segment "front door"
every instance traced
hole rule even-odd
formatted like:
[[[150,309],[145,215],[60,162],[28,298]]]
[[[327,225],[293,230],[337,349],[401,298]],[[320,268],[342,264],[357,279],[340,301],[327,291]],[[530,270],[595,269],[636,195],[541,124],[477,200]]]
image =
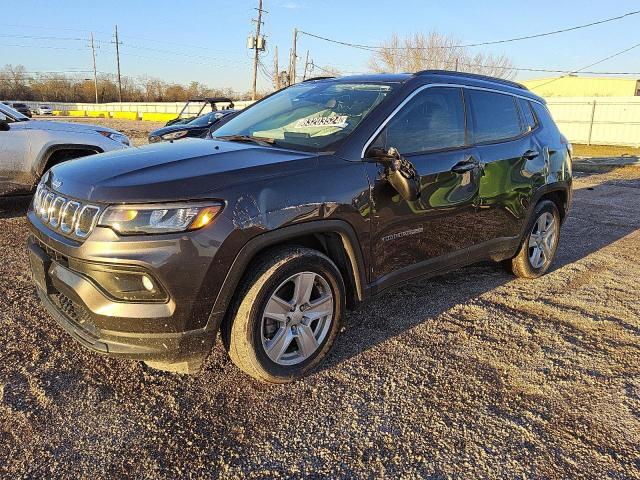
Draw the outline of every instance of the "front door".
[[[374,284],[381,287],[421,274],[430,269],[436,270],[459,259],[466,249],[474,245],[474,219],[478,200],[479,182],[482,170],[476,149],[470,146],[467,140],[464,102],[461,87],[424,87],[412,95],[392,118],[374,141],[371,147],[388,149],[394,147],[413,164],[421,177],[419,198],[414,201],[404,200],[384,179],[384,168],[375,163],[368,163],[368,173],[373,182],[372,264]]]

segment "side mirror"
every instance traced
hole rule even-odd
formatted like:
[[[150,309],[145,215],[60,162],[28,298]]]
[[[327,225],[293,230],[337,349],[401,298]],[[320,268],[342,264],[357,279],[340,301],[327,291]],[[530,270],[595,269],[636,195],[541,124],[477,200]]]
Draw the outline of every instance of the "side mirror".
[[[392,147],[387,151],[379,148],[373,148],[369,152],[373,160],[385,166],[385,178],[389,183],[400,195],[405,201],[416,201],[420,196],[420,177],[414,165],[409,161],[401,156],[396,148]]]
[[[4,119],[0,119],[0,131],[8,131],[10,130],[10,126],[8,122]]]

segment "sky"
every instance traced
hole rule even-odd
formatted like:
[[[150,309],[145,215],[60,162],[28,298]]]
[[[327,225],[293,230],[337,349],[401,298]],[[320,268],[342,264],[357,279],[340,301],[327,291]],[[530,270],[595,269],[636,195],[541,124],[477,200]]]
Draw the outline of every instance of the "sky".
[[[250,21],[256,14],[258,0],[210,1],[190,0],[117,0],[101,1],[79,0],[0,0],[4,14],[0,19],[0,64],[22,64],[29,72],[52,71],[85,71],[78,74],[91,77],[92,61],[88,38],[93,31],[96,42],[97,67],[99,72],[116,73],[116,63],[113,30],[117,23],[121,42],[121,67],[123,75],[157,77],[169,82],[185,83],[198,81],[212,87],[230,87],[244,92],[251,86],[252,52],[246,48],[247,37],[256,28]],[[567,0],[520,2],[511,0],[475,1],[397,0],[391,1],[336,0],[262,0],[265,11],[263,31],[267,39],[267,51],[260,57],[263,63],[272,68],[274,47],[278,45],[281,70],[286,68],[294,28],[343,41],[377,46],[395,33],[401,35],[434,30],[455,36],[465,43],[498,40],[569,27],[623,14],[638,9],[638,2],[627,0]],[[575,70],[639,42],[640,14],[614,22],[548,37],[477,48],[473,50],[508,55],[517,67]],[[366,71],[370,53],[301,35],[298,45],[300,73],[307,49],[315,65],[336,67],[343,73]],[[640,47],[597,66],[593,70],[640,72]],[[516,79],[526,79],[549,75],[519,72]],[[258,88],[268,89],[268,80],[259,75]]]

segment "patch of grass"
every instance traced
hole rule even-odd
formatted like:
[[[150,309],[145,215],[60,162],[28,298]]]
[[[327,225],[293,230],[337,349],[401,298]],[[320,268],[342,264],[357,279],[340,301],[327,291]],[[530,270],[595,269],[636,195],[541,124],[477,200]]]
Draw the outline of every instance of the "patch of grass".
[[[640,156],[640,148],[623,146],[603,145],[595,145],[573,144],[574,157],[619,157],[624,155],[627,156]]]

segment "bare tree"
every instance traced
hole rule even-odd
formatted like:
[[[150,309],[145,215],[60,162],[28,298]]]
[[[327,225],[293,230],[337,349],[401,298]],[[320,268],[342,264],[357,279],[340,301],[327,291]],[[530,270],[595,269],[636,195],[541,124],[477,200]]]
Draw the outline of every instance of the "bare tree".
[[[43,102],[75,102],[92,103],[95,99],[93,79],[88,79],[81,75],[71,75],[59,73],[43,73],[32,75],[21,65],[6,65],[0,69],[0,100],[35,100]],[[248,94],[236,91],[232,88],[212,88],[195,81],[182,85],[146,76],[135,78],[122,76],[122,101],[146,101],[150,102],[167,101],[183,101],[188,98],[224,96],[235,99],[246,99]],[[111,74],[99,74],[98,79],[99,97],[104,102],[113,102],[118,100],[119,96],[117,77]],[[268,93],[261,92],[260,98]]]
[[[20,99],[26,96],[33,95],[29,86],[30,79],[27,75],[24,66],[20,65],[13,66],[15,65],[7,64],[0,71],[0,82],[2,82],[0,89],[3,98],[12,99]]]
[[[405,72],[413,72],[428,69],[456,70],[472,73],[476,73],[503,78],[512,78],[515,74],[513,63],[507,56],[484,53],[471,54],[469,49],[461,45],[462,41],[452,36],[433,31],[426,35],[422,33],[414,33],[401,40],[396,33],[388,40],[372,56],[369,61],[369,66],[373,71],[394,73]]]

